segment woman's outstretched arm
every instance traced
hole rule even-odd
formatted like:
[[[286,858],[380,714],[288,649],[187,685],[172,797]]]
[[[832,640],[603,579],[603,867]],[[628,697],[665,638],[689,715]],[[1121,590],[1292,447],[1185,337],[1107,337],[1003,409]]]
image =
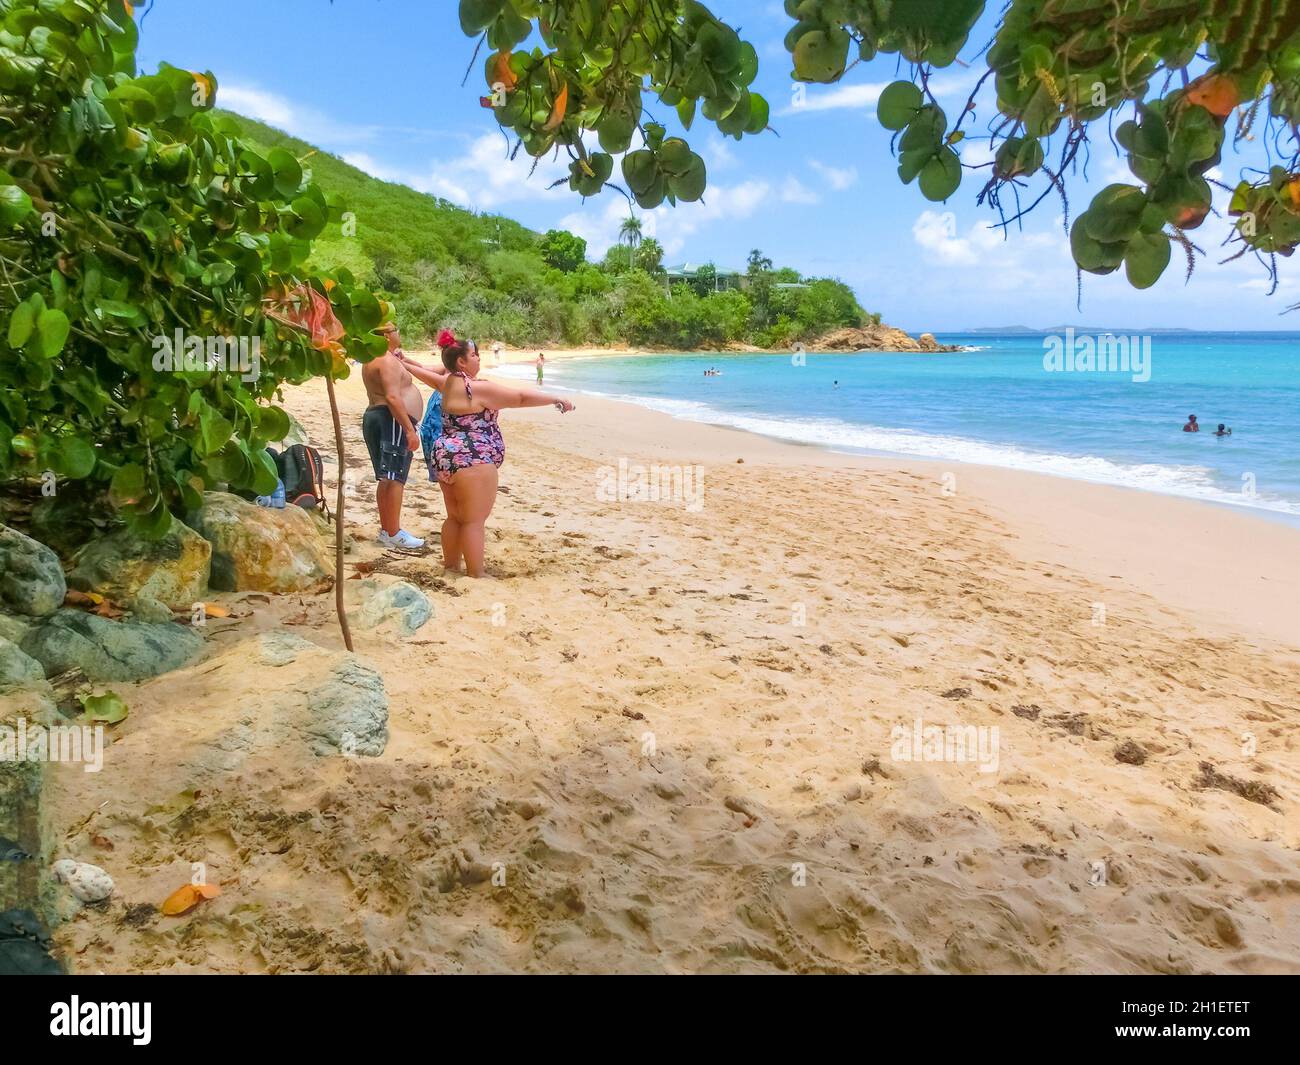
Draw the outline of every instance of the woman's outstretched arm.
[[[474,390],[477,397],[488,407],[497,409],[535,407],[555,405],[564,413],[574,409],[574,403],[556,395],[531,388],[524,388],[483,380],[474,381]]]

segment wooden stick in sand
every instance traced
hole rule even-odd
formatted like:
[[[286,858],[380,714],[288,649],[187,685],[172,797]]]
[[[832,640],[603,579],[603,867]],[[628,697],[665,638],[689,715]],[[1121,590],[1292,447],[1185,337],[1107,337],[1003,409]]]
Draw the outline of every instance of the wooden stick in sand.
[[[336,609],[345,646],[349,652],[354,651],[344,600],[343,568],[344,544],[344,504],[345,500],[344,483],[345,459],[341,423],[335,395],[332,373],[326,373],[327,389],[334,430],[338,466],[335,517],[335,595]]]
[[[345,333],[343,325],[338,321],[326,296],[306,283],[298,283],[290,287],[284,287],[273,297],[265,301],[267,315],[275,320],[307,334],[313,346],[329,354],[331,362],[325,374],[338,458],[338,477],[335,518],[335,595],[336,609],[345,646],[349,652],[354,650],[344,602],[343,569],[344,537],[344,484],[345,456],[341,425],[333,381],[335,357],[345,358],[345,352],[338,342]]]

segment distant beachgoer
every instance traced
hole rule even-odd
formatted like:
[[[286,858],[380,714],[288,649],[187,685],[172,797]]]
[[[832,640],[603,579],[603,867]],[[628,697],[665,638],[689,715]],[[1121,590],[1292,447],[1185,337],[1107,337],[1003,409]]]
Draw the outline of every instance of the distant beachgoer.
[[[544,353],[539,353],[535,364],[536,368],[536,382],[538,386],[542,386],[544,373]]]
[[[1232,434],[1232,428],[1225,428],[1224,423],[1219,423],[1215,435],[1219,437],[1227,436]]]
[[[835,380],[833,384],[833,388],[835,389],[839,389],[839,384],[838,380]]]
[[[1188,416],[1188,421],[1183,427],[1183,432],[1199,432],[1199,426],[1196,415],[1192,414]]]
[[[505,447],[497,419],[500,409],[555,405],[563,414],[573,410],[575,404],[550,394],[479,379],[480,357],[473,340],[458,341],[450,330],[444,330],[437,339],[448,375],[442,396],[442,436],[436,441],[434,465],[449,516],[441,528],[444,569],[459,572],[462,557],[469,577],[484,576],[485,523],[492,510],[497,493],[498,469],[504,461]]]

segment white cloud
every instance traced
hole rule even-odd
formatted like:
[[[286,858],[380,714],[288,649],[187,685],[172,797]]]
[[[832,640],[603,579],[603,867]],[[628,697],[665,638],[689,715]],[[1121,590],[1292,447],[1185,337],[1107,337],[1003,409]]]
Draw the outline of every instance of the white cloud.
[[[406,183],[407,175],[376,160],[366,152],[348,152],[341,156],[344,162],[363,171],[371,176],[384,181]]]
[[[832,110],[873,108],[882,92],[889,83],[878,83],[839,85],[831,89],[821,90],[812,85],[799,84],[794,87],[794,93],[790,104],[777,113],[782,116]]]
[[[331,149],[338,145],[374,142],[383,132],[382,127],[373,125],[357,125],[340,122],[324,113],[292,102],[283,97],[251,86],[235,84],[223,84],[218,87],[217,99],[220,106],[277,128],[309,142]]]
[[[733,186],[710,185],[701,202],[680,204],[676,207],[665,204],[653,210],[638,213],[643,225],[643,236],[660,240],[669,262],[688,250],[690,237],[703,227],[721,221],[735,221],[750,217],[767,201],[778,194],[766,181],[748,180]],[[572,212],[559,220],[558,227],[574,233],[587,241],[589,258],[598,259],[618,241],[619,227],[630,211],[627,201],[616,194],[605,192],[603,206],[595,209],[594,201],[587,209]]]
[[[495,131],[486,131],[452,154],[450,163],[430,162],[427,169],[397,166],[376,154],[376,145],[392,134],[431,134],[430,130],[400,130],[396,127],[348,125],[320,112],[258,88],[236,84],[219,87],[219,104],[339,154],[345,161],[378,179],[402,184],[476,210],[493,210],[506,203],[543,197],[552,181],[568,175],[568,158],[549,156],[536,163],[521,150],[510,160],[505,138]]]
[[[473,140],[468,148],[456,156],[450,166],[435,164],[422,190],[443,196],[479,210],[493,209],[504,203],[548,196],[548,187],[556,180],[569,177],[569,161],[567,156],[550,153],[538,161],[519,150],[511,160],[505,139],[500,134],[488,132]],[[549,194],[556,197],[572,195],[565,185],[563,191],[555,190]]]
[[[795,177],[791,176],[786,179],[780,190],[780,196],[783,201],[788,203],[809,204],[816,204],[819,200],[819,196]]]
[[[1003,231],[984,222],[977,223],[961,233],[955,213],[924,210],[913,225],[913,237],[929,262],[937,267],[953,269],[973,286],[1002,291],[1036,289],[1045,284],[1057,285],[1062,277],[1058,268],[1065,266],[1069,256],[1068,244],[1058,215],[1050,230],[1027,232],[1013,231],[1008,238]],[[953,280],[945,280],[945,285],[952,288]],[[1074,273],[1071,262],[1068,273]]]
[[[1097,185],[1094,193],[1112,184],[1139,184],[1138,179],[1134,176],[1127,163],[1127,157],[1120,157],[1109,154],[1104,157],[1104,162],[1099,177],[1094,181],[1089,183]]]
[[[956,217],[954,213],[926,210],[918,218],[913,227],[913,235],[918,245],[930,253],[941,262],[960,265],[975,265],[979,259],[972,239],[958,237]]]
[[[343,157],[346,162],[381,180],[396,182],[475,210],[492,211],[507,203],[551,197],[573,196],[566,184],[553,191],[548,188],[555,180],[568,177],[568,158],[552,153],[537,162],[521,150],[511,160],[505,139],[496,133],[488,132],[472,140],[468,147],[443,162],[430,163],[427,171],[410,170],[391,166],[365,152],[348,153]]]
[[[834,191],[843,191],[855,184],[858,179],[858,172],[856,168],[837,168],[813,159],[811,163],[812,168],[820,173]]]
[[[1284,275],[1279,275],[1275,289],[1274,282],[1266,275],[1239,282],[1237,287],[1245,290],[1257,292],[1266,295],[1275,292],[1293,291],[1300,285],[1294,278]]]
[[[814,84],[798,83],[792,86],[792,101],[777,113],[781,116],[832,110],[873,110],[882,92],[891,82],[856,83],[841,83],[827,89]],[[972,67],[943,72],[932,78],[929,84],[930,92],[938,99],[966,100],[974,90],[986,68]],[[989,89],[992,80],[986,82],[984,88]]]
[[[696,147],[695,150],[704,158],[709,175],[730,169],[736,165],[738,160],[733,147],[734,142],[723,137],[720,133],[714,132],[706,141],[703,147]]]
[[[974,138],[967,137],[961,144],[960,153],[962,162],[965,166],[972,167],[986,166],[994,161],[996,156],[996,150],[987,138],[980,137]]]
[[[948,68],[933,76],[929,82],[930,91],[938,99],[953,99],[958,98],[963,102],[969,97],[988,70],[987,66],[978,64],[965,67]],[[981,92],[989,90],[993,84],[991,76],[983,85]]]

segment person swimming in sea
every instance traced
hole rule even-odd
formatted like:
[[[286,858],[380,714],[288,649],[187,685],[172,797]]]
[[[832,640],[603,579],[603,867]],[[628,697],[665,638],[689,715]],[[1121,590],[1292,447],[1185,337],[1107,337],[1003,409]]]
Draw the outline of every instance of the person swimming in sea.
[[[1199,432],[1199,426],[1196,415],[1190,414],[1187,422],[1183,427],[1183,432]]]
[[[1224,423],[1219,423],[1216,432],[1213,434],[1217,437],[1222,437],[1232,435],[1232,428],[1225,428]]]

